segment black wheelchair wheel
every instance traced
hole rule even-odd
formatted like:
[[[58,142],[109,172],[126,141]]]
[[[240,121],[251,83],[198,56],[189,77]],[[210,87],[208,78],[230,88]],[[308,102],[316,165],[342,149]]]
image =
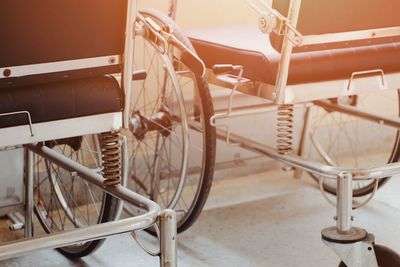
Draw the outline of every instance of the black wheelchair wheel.
[[[177,212],[178,232],[182,232],[190,227],[198,217],[205,203],[209,193],[213,177],[216,147],[216,135],[215,130],[210,124],[209,120],[213,112],[213,106],[207,82],[197,71],[193,71],[191,66],[180,57],[180,48],[171,44],[166,54],[162,54],[157,48],[157,38],[150,34],[135,37],[135,69],[145,70],[147,74],[146,79],[134,81],[131,104],[132,116],[137,126],[128,137],[128,148],[130,152],[128,182],[128,187],[158,203],[163,208],[171,208]],[[190,41],[170,18],[157,10],[145,9],[139,11],[140,15],[155,22],[162,29],[167,29],[184,45],[194,51]],[[126,206],[126,210],[133,215],[141,212],[136,207]],[[187,155],[184,152],[184,143],[185,133],[189,138]],[[181,181],[185,181],[180,195],[178,189]],[[182,167],[183,160],[188,164],[186,169]],[[184,124],[184,120],[188,121],[186,129]],[[178,81],[178,87],[173,80]],[[171,65],[172,69],[166,66]]]
[[[62,232],[85,227],[114,220],[116,215],[118,200],[110,195],[106,194],[102,190],[83,179],[76,173],[68,171],[53,163],[46,159],[35,154],[34,181],[34,188],[35,212],[39,221],[45,232],[50,233]],[[99,173],[101,172],[101,146],[97,135],[89,135],[45,142],[44,145],[49,147],[55,151]],[[93,252],[103,244],[104,239],[100,239],[58,248],[61,253],[69,257],[83,257]]]

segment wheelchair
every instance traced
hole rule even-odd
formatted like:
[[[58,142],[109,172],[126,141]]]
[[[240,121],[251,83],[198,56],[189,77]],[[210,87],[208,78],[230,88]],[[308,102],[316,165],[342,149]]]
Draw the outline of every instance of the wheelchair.
[[[0,259],[11,258],[36,249],[55,248],[68,257],[84,257],[99,248],[107,236],[129,232],[150,255],[160,257],[160,266],[176,266],[176,234],[189,228],[199,215],[207,197],[211,185],[215,155],[215,130],[210,124],[213,108],[204,75],[205,67],[194,51],[189,41],[172,19],[157,10],[149,9],[138,10],[135,0],[119,1],[33,1],[8,0],[0,2],[0,35],[3,36],[0,55],[0,156],[5,168],[0,195],[0,215],[12,222],[10,228],[24,238],[16,241],[0,240]],[[158,237],[160,250],[153,253],[145,248],[135,233],[143,228]],[[119,218],[123,209],[133,216],[123,219]]]
[[[206,65],[208,82],[218,88],[230,88],[225,109],[219,110],[211,117],[211,124],[217,128],[217,137],[226,142],[271,158],[294,168],[297,177],[305,170],[317,181],[325,198],[337,207],[336,226],[322,230],[322,239],[342,260],[339,266],[400,266],[400,256],[388,248],[374,243],[374,237],[365,230],[352,226],[352,210],[366,204],[378,189],[392,176],[399,173],[399,82],[400,75],[399,54],[400,21],[397,12],[400,4],[396,1],[342,1],[274,0],[271,5],[261,0],[247,0],[248,5],[259,15],[258,26],[235,26],[192,30],[188,34],[195,49]],[[228,121],[233,118],[273,112],[277,115],[276,124],[268,127],[277,134],[272,141],[277,147],[270,146],[232,131]],[[237,100],[241,94],[251,95],[260,100],[261,104],[240,106]],[[298,134],[294,125],[297,114],[302,115],[302,126]]]

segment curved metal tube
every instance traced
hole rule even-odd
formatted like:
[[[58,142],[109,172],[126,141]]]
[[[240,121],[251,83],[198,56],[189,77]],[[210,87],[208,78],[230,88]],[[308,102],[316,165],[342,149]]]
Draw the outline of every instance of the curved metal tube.
[[[101,188],[109,193],[114,196],[120,199],[128,202],[134,205],[141,207],[150,212],[159,212],[161,209],[158,204],[140,195],[129,190],[121,185],[105,187],[103,183],[104,178],[99,174],[88,168],[79,164],[72,160],[60,154],[45,146],[39,147],[40,146],[30,145],[32,144],[25,146],[30,150],[36,153],[66,170],[75,172],[81,177],[91,183]]]
[[[0,246],[0,259],[5,259],[18,256],[30,251],[34,250],[58,247],[67,246],[79,242],[85,242],[106,237],[112,235],[128,232],[135,230],[147,228],[157,222],[162,211],[158,204],[140,195],[129,190],[121,185],[104,187],[103,182],[103,177],[92,170],[77,163],[45,146],[41,147],[33,145],[26,145],[28,149],[36,153],[67,170],[77,172],[82,178],[106,191],[110,194],[132,204],[143,208],[148,211],[147,213],[131,218],[94,225],[89,227],[77,229],[69,232],[63,232],[38,238],[35,238],[18,242],[14,242]]]

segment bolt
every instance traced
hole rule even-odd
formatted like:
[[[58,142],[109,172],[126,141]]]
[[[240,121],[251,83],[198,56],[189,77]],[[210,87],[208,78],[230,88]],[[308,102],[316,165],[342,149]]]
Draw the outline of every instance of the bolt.
[[[267,25],[266,19],[264,18],[260,18],[260,22],[259,20],[260,24],[260,26],[263,28],[265,28]]]
[[[109,60],[109,64],[115,64],[116,60],[114,57],[110,57]]]
[[[283,165],[282,170],[288,172],[286,171],[290,171],[294,170],[294,167],[290,166],[284,166]]]
[[[3,76],[6,77],[12,76],[11,75],[11,70],[9,69],[5,69],[3,72]]]

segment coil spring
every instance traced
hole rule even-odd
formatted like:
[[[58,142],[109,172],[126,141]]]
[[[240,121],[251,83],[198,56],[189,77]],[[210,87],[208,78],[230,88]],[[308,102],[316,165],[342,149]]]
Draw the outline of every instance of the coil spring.
[[[292,104],[278,105],[277,128],[277,149],[279,154],[285,155],[291,153],[293,150],[292,146],[293,144],[293,116],[294,110]]]
[[[104,183],[103,181],[104,186],[114,186],[120,184],[121,176],[121,146],[120,137],[118,132],[108,132],[101,134],[102,159],[102,174],[104,178]]]

